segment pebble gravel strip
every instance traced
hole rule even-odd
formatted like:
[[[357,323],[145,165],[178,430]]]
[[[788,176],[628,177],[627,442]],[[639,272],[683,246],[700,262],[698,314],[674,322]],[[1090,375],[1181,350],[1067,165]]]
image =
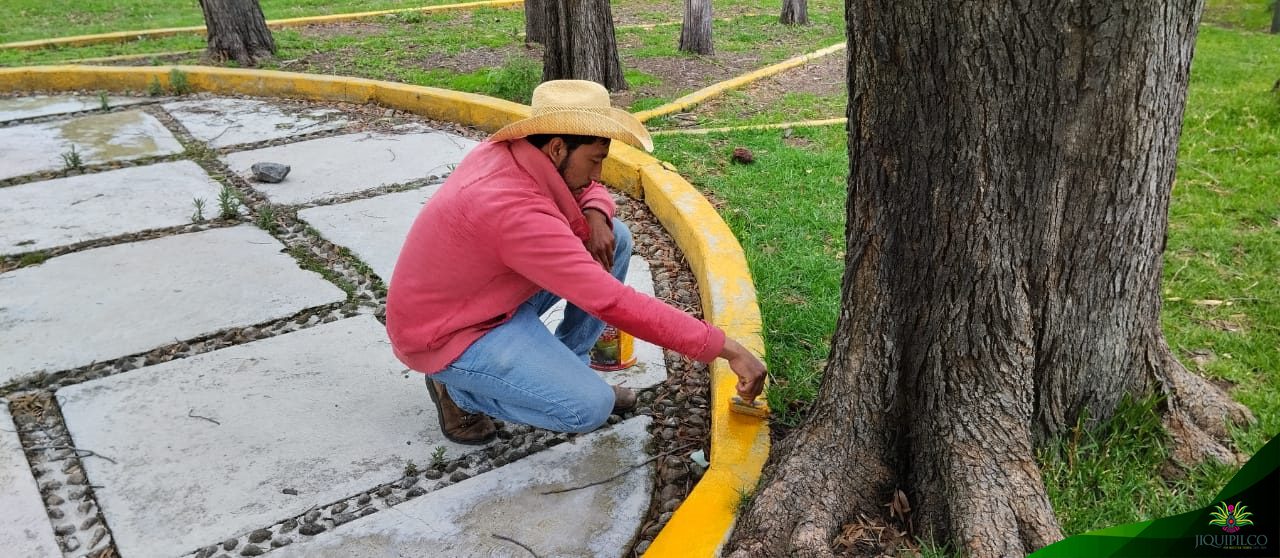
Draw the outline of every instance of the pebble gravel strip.
[[[216,158],[221,154],[362,131],[398,133],[422,131],[421,125],[482,141],[485,133],[454,124],[429,121],[411,114],[375,106],[271,99],[273,103],[299,112],[318,107],[338,108],[349,123],[343,128],[215,150],[196,140],[156,103],[141,108],[164,123],[188,150],[182,155],[103,166],[110,169],[176,159],[194,159],[216,180],[235,190],[244,205],[239,219],[220,219],[181,227],[119,236],[45,251],[49,257],[109,245],[252,222],[267,224],[259,215],[270,206],[270,231],[303,266],[321,273],[349,294],[346,302],[311,309],[265,324],[229,330],[73,370],[28,379],[0,388],[0,395],[11,395],[13,414],[65,556],[113,557],[115,549],[79,463],[81,458],[100,458],[74,450],[52,393],[62,387],[367,313],[383,320],[386,290],[379,277],[346,250],[326,241],[295,217],[299,209],[346,202],[440,183],[447,175],[291,206],[274,206]],[[577,435],[552,432],[499,422],[498,441],[478,451],[409,468],[401,479],[308,511],[265,528],[194,550],[187,557],[204,558],[260,555],[517,460],[573,439]],[[657,472],[651,507],[627,556],[641,556],[705,470],[689,457],[697,449],[709,454],[709,384],[706,366],[666,350],[668,381],[640,393],[636,414],[652,415],[650,451]],[[702,315],[696,281],[675,244],[642,203],[617,194],[618,216],[631,226],[637,252],[650,263],[657,297],[695,315]],[[64,176],[66,171],[10,180],[2,186]],[[0,260],[0,273],[21,266],[17,256]],[[635,415],[610,416],[610,425]],[[68,117],[64,115],[27,120],[23,123]]]

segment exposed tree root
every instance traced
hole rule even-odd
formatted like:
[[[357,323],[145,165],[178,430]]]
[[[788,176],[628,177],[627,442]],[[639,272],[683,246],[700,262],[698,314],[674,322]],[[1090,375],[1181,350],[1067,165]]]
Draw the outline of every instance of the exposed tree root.
[[[1222,390],[1203,378],[1186,370],[1173,356],[1162,338],[1158,345],[1160,367],[1155,374],[1166,397],[1167,411],[1162,422],[1173,441],[1173,460],[1186,467],[1211,459],[1228,465],[1240,465],[1248,459],[1233,448],[1229,427],[1247,425],[1255,420],[1248,408],[1234,400]]]

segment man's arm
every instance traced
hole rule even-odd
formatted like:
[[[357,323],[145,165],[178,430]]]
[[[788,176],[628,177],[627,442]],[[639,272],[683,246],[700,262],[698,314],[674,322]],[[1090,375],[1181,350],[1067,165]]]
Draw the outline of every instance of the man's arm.
[[[590,226],[590,239],[584,244],[593,258],[603,266],[606,271],[611,271],[615,249],[615,239],[611,224],[611,219],[598,209],[594,208],[588,208],[583,211]]]

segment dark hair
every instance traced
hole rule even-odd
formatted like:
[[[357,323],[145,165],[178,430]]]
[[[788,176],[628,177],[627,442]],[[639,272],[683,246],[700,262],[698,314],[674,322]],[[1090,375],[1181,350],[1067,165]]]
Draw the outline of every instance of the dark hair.
[[[589,145],[608,139],[603,137],[582,135],[560,134],[536,134],[525,137],[535,148],[541,148],[554,138],[559,136],[565,143],[567,149],[570,153],[577,148],[583,145]]]

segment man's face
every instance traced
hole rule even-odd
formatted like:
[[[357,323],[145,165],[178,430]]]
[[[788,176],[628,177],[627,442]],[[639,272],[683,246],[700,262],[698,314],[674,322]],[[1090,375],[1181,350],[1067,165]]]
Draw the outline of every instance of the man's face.
[[[567,154],[557,165],[557,170],[571,191],[577,191],[600,179],[603,160],[607,157],[611,139],[603,138],[593,143],[580,146],[570,152],[559,138],[553,138],[552,143],[558,142],[562,144],[561,148],[566,150]]]

